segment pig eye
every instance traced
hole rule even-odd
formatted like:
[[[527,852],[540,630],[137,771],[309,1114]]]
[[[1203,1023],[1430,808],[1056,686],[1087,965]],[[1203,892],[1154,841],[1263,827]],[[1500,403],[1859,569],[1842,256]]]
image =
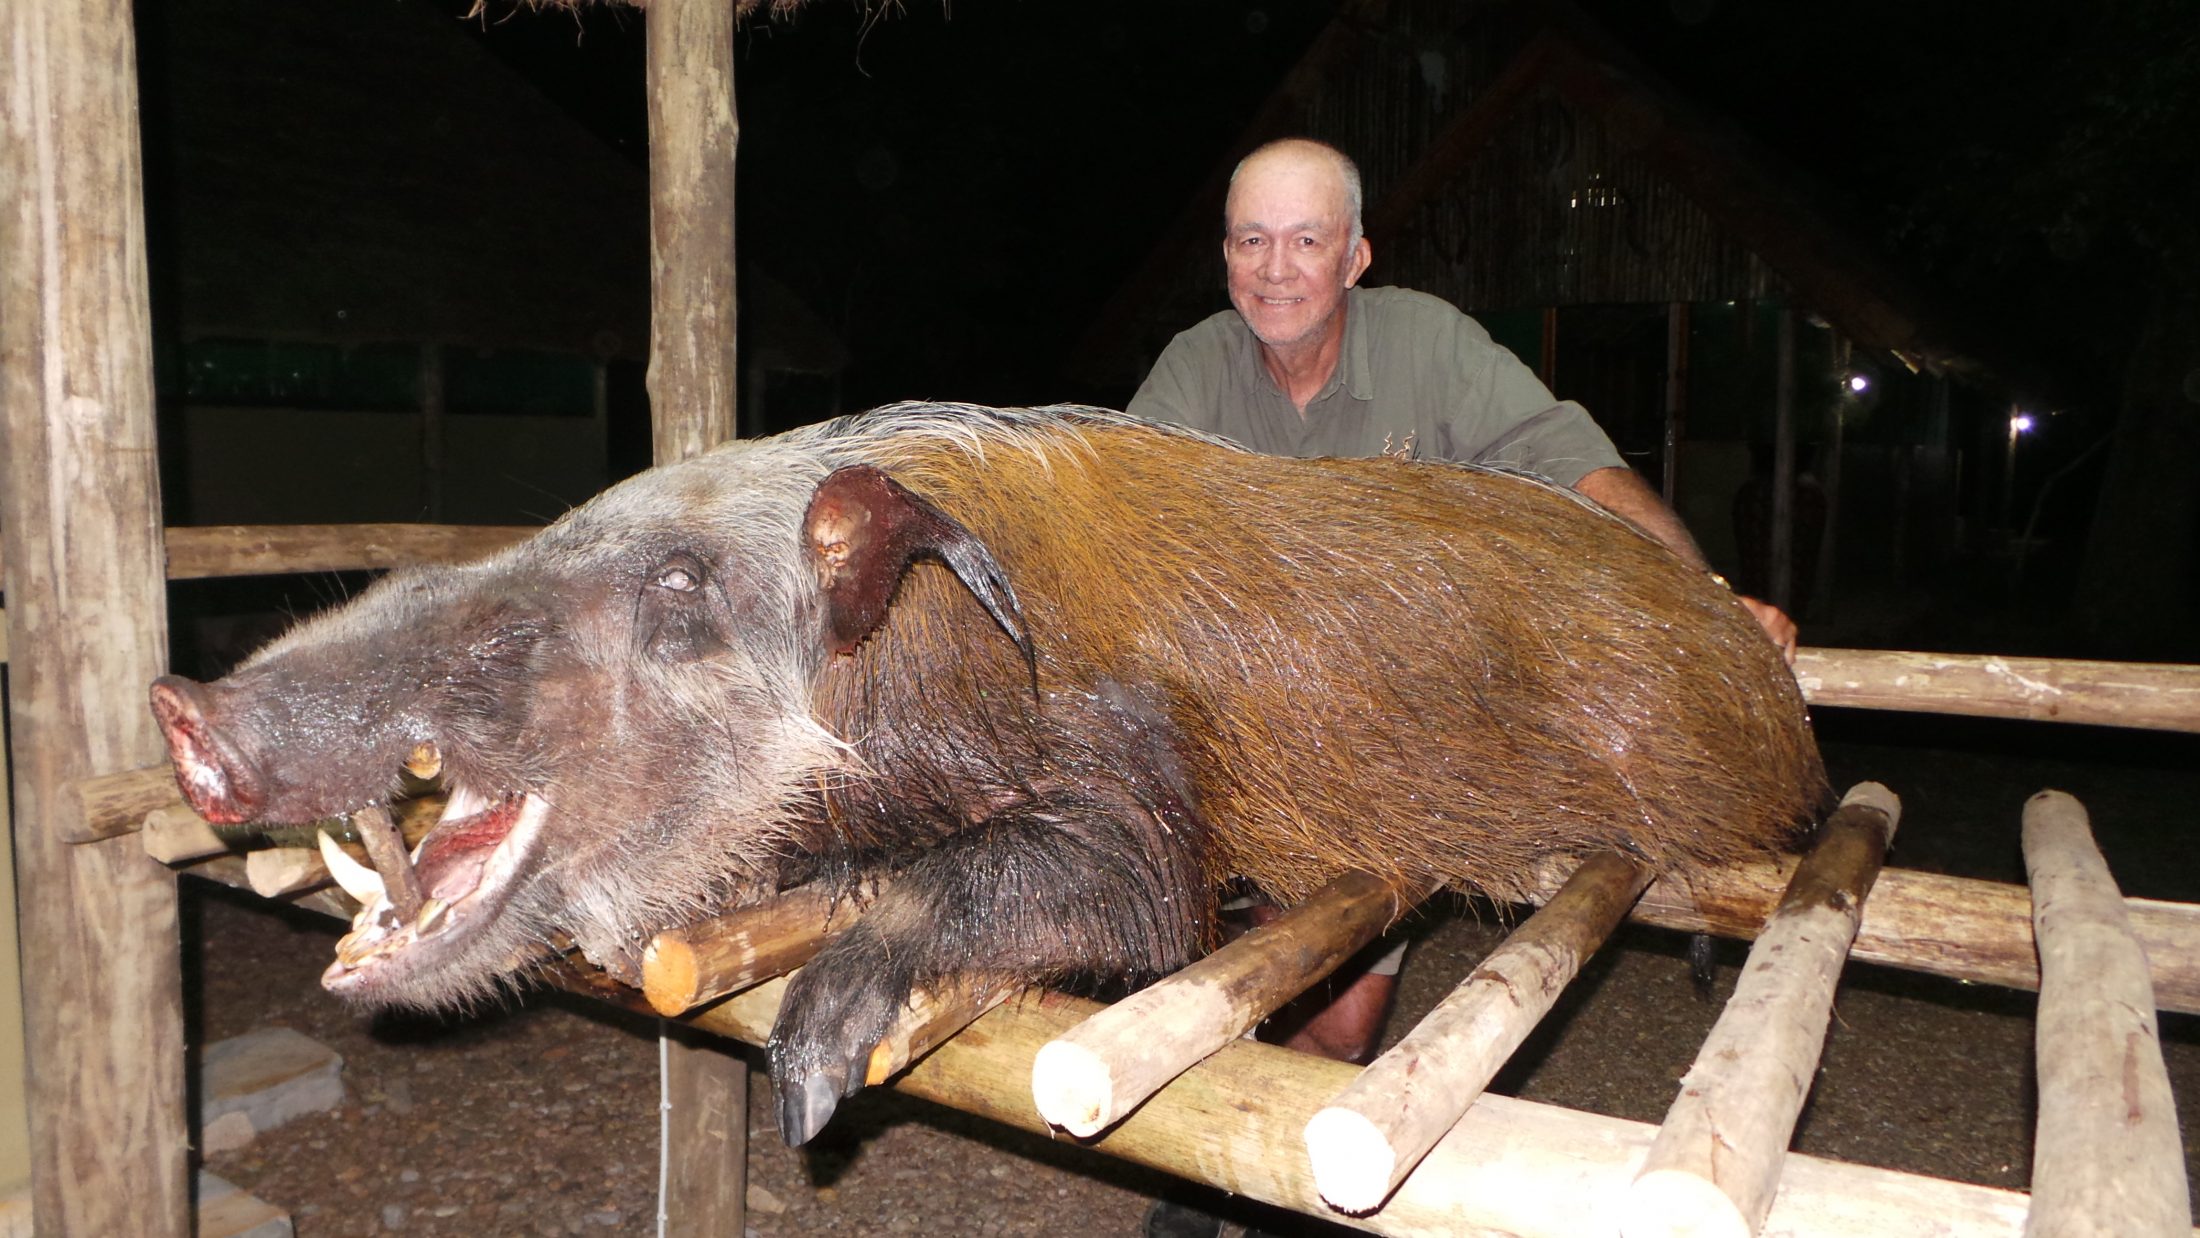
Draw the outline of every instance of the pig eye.
[[[701,583],[703,574],[700,565],[683,557],[668,561],[657,570],[654,581],[657,587],[676,592],[687,593],[695,591]]]

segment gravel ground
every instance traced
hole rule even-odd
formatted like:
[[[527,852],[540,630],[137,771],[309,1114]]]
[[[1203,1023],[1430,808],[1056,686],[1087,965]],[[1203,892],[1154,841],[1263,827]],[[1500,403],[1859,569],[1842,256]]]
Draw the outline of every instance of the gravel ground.
[[[393,1233],[428,1236],[645,1234],[655,1232],[657,1049],[651,1024],[549,994],[461,1020],[359,1019],[318,989],[338,926],[189,883],[185,960],[198,989],[196,1044],[275,1024],[296,1028],[344,1055],[347,1103],[208,1160],[208,1168],[292,1212],[300,1238]],[[845,1105],[825,1135],[801,1151],[779,1146],[761,1085],[751,1092],[750,1234],[1133,1235],[1151,1194],[1208,1198],[1150,1172],[876,1089]],[[2023,798],[2048,785],[2079,795],[2128,894],[2200,902],[2200,870],[2185,832],[2200,796],[2200,746],[2192,739],[1934,719],[1858,722],[1835,715],[1820,722],[1837,785],[1868,776],[1889,783],[1906,801],[1895,863],[1998,880],[2022,880],[2015,833]],[[1842,989],[1821,1077],[1796,1138],[1802,1152],[1998,1186],[2025,1186],[2033,1098],[2031,996],[1854,965]],[[1634,928],[1597,960],[1497,1082],[1498,1091],[1627,1118],[1657,1121],[1718,1009],[1692,995],[1678,936]],[[1472,912],[1430,918],[1408,966],[1394,1033],[1441,996],[1502,933]],[[2171,1015],[2161,1021],[2184,1131],[2200,1130],[2200,1019]],[[1725,943],[1717,990],[1730,991],[1742,947]],[[1261,1219],[1237,1201],[1219,1202],[1242,1221]],[[2190,1145],[2187,1173],[2200,1184],[2200,1158]]]

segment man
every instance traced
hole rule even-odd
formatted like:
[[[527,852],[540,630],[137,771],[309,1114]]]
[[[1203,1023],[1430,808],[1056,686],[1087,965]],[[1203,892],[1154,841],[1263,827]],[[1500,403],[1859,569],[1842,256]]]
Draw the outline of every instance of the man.
[[[1609,440],[1577,403],[1557,401],[1538,379],[1474,320],[1437,298],[1400,288],[1357,288],[1373,254],[1362,232],[1360,176],[1351,160],[1333,147],[1306,139],[1285,139],[1254,150],[1233,173],[1225,209],[1224,255],[1232,310],[1219,313],[1175,337],[1129,405],[1132,414],[1221,433],[1257,451],[1296,456],[1412,455],[1526,469],[1568,486],[1632,522],[1695,567],[1710,568],[1677,514],[1619,457]],[[1334,1059],[1367,1062],[1376,1050],[1394,993],[1402,940],[1374,960],[1340,969],[1330,997],[1307,1017],[1279,1016],[1288,1045]],[[1163,1201],[1146,1218],[1147,1235],[1180,1238],[1220,1233],[1220,1220]],[[1777,607],[1745,597],[1743,603],[1792,662],[1797,629]],[[1273,908],[1254,907],[1255,923],[1273,916]]]

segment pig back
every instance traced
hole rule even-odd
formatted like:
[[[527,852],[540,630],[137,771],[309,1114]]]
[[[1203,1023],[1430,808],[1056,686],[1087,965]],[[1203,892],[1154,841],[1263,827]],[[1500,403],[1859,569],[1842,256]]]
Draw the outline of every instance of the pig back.
[[[1824,804],[1826,785],[1798,689],[1778,653],[1723,584],[1571,492],[1521,476],[1432,462],[1269,458],[1133,422],[1066,423],[981,450],[916,437],[882,444],[877,463],[971,529],[1007,571],[1037,652],[1035,684],[1012,644],[942,568],[913,570],[885,625],[825,692],[828,713],[924,682],[933,725],[951,733],[928,750],[985,750],[1022,721],[1067,728],[1011,761],[1055,759],[1092,727],[1079,702],[1129,698],[1165,716],[1166,760],[1181,763],[1218,877],[1242,873],[1289,900],[1350,867],[1412,881],[1431,875],[1512,898],[1542,857],[1616,847],[1664,868],[1729,860],[1787,845]],[[1104,743],[1089,768],[1127,759]]]

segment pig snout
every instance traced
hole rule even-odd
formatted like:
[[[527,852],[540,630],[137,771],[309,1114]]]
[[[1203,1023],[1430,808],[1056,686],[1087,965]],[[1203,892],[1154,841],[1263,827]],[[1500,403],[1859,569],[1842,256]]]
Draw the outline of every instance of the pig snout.
[[[181,791],[195,812],[215,824],[237,824],[254,820],[266,803],[268,782],[265,774],[224,729],[208,687],[180,676],[168,675],[155,680],[150,691],[152,709],[166,741]]]

